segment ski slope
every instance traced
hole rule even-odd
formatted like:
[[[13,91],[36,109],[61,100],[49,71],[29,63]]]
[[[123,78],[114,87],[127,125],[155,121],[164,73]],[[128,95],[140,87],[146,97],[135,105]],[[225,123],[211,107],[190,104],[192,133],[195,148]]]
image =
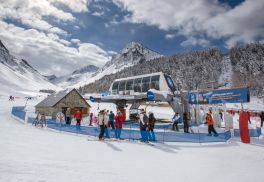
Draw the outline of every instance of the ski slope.
[[[0,182],[26,182],[30,181],[53,182],[63,181],[72,182],[85,182],[89,181],[98,182],[141,182],[181,181],[186,182],[190,181],[201,182],[209,181],[220,182],[246,182],[250,181],[259,182],[263,182],[264,178],[263,168],[264,162],[263,147],[243,144],[237,141],[233,140],[228,143],[212,144],[207,144],[167,143],[163,144],[159,143],[152,146],[134,142],[118,141],[107,141],[103,142],[95,141],[88,141],[87,136],[83,136],[58,132],[47,129],[36,128],[30,125],[25,125],[10,116],[10,110],[13,105],[19,106],[25,104],[25,100],[21,99],[14,102],[8,102],[8,97],[0,97],[0,144],[1,148],[0,153]],[[34,100],[28,103],[32,107],[40,100]]]

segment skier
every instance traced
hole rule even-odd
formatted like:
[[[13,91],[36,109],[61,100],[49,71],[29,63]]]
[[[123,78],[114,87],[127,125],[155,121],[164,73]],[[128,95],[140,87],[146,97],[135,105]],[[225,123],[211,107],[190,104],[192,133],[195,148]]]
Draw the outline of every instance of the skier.
[[[32,123],[32,125],[37,126],[40,122],[41,114],[39,113],[37,113],[36,117]]]
[[[148,118],[145,111],[143,110],[145,109],[141,109],[141,113],[139,115],[139,123],[140,127],[141,139],[142,142],[147,142],[147,128]]]
[[[98,118],[95,114],[93,117],[93,122],[96,127],[98,125],[97,121],[98,123]]]
[[[66,124],[69,124],[70,126],[71,122],[71,109],[69,108],[68,107],[65,114],[66,116]]]
[[[221,110],[219,110],[219,114],[221,119],[222,122],[223,120],[223,114]]]
[[[107,122],[106,124],[107,119],[106,121],[106,116],[103,110],[101,110],[98,115],[98,123],[100,128],[99,139],[99,140],[103,140],[105,138],[103,138],[105,131],[106,126]]]
[[[180,113],[175,113],[175,114],[172,119],[173,122],[172,129],[173,130],[179,131],[178,127],[178,123],[179,123],[181,118],[179,114]]]
[[[106,138],[110,138],[108,129],[109,123],[109,111],[107,110],[108,111],[104,110],[105,120],[105,124],[106,122],[105,127],[105,132]]]
[[[183,113],[183,117],[184,131],[185,133],[189,133],[189,128],[188,117],[186,112]]]
[[[149,139],[153,141],[155,141],[156,140],[154,130],[156,119],[154,116],[155,115],[151,112],[149,112],[148,128],[149,135]]]
[[[89,126],[92,126],[93,117],[93,113],[91,112],[89,116],[90,116],[90,121]]]
[[[109,116],[109,124],[113,130],[115,129],[114,122],[115,115],[114,114],[111,110]]]
[[[262,111],[260,115],[261,121],[261,127],[263,127],[264,119],[264,111]]]
[[[122,127],[124,120],[124,118],[121,112],[119,110],[117,114],[115,117],[115,123],[116,127],[115,132],[115,137],[118,139],[120,139]]]
[[[42,113],[40,117],[40,122],[42,129],[44,125],[46,127],[47,126],[46,117],[44,113]]]
[[[80,109],[76,111],[74,115],[74,117],[76,120],[76,125],[77,129],[80,129],[82,117],[82,113]]]
[[[214,122],[213,119],[211,113],[212,115],[212,111],[210,109],[209,112],[207,114],[206,119],[208,126],[208,136],[212,136],[211,132],[213,132],[216,137],[218,136],[218,134],[214,128],[214,124],[213,126]]]
[[[247,112],[248,116],[248,121],[250,125],[251,123],[250,116],[250,112],[248,110]]]

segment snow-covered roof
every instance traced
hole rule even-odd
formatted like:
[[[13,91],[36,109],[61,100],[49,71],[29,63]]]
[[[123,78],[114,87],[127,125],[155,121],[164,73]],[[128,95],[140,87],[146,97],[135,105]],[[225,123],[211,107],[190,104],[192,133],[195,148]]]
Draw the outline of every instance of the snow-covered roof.
[[[74,91],[75,91],[82,97],[76,89],[71,89],[73,90],[67,89],[62,91],[61,91],[53,94],[49,96],[45,99],[35,106],[36,107],[52,107],[54,106],[67,95],[71,92]],[[87,104],[89,105],[88,102]]]

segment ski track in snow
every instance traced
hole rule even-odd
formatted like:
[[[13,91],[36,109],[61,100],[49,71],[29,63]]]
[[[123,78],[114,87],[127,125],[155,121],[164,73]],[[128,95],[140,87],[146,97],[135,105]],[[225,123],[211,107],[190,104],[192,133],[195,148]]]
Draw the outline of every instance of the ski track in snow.
[[[221,88],[231,88],[232,86],[232,78],[233,74],[231,61],[229,57],[227,56],[226,55],[223,59],[222,64],[222,72],[219,78],[219,81],[217,81],[221,84],[225,84],[226,82],[226,85]]]
[[[3,96],[0,100],[0,114],[1,118],[0,125],[0,182],[26,182],[30,181],[35,182],[56,182],[60,181],[75,182],[85,182],[89,181],[98,182],[121,182],[150,181],[154,182],[167,181],[187,181],[204,182],[211,179],[215,182],[231,181],[248,182],[248,181],[261,182],[264,180],[264,175],[263,170],[264,162],[263,147],[243,144],[237,141],[230,141],[229,143],[211,144],[202,144],[176,143],[162,144],[158,143],[153,146],[144,145],[133,142],[114,141],[108,142],[99,142],[87,141],[87,137],[85,136],[56,132],[46,129],[39,129],[29,125],[25,125],[10,116],[12,105],[25,105],[25,100],[18,100],[14,102],[9,102]],[[39,101],[31,101],[31,105],[35,104]]]

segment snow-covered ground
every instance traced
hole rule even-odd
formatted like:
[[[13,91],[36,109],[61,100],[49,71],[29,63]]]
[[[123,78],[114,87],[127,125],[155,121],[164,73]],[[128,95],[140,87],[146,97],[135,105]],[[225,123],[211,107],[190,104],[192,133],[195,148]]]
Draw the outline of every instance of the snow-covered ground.
[[[93,141],[88,141],[86,136],[76,135],[57,132],[47,129],[39,129],[29,125],[25,125],[12,118],[10,114],[11,107],[14,105],[25,105],[25,100],[21,99],[14,102],[8,102],[6,97],[0,97],[0,115],[1,119],[0,124],[0,182],[30,182],[55,182],[62,181],[73,182],[91,181],[95,182],[100,181],[116,182],[120,181],[131,182],[150,181],[154,182],[165,181],[188,181],[203,182],[207,181],[222,182],[237,182],[245,182],[249,181],[260,182],[264,181],[264,175],[263,170],[264,162],[263,147],[259,146],[242,144],[234,139],[227,143],[211,144],[166,143],[164,144],[158,143],[153,146],[133,142],[119,141],[107,141],[103,142]],[[29,105],[34,105],[39,100],[33,100]]]

